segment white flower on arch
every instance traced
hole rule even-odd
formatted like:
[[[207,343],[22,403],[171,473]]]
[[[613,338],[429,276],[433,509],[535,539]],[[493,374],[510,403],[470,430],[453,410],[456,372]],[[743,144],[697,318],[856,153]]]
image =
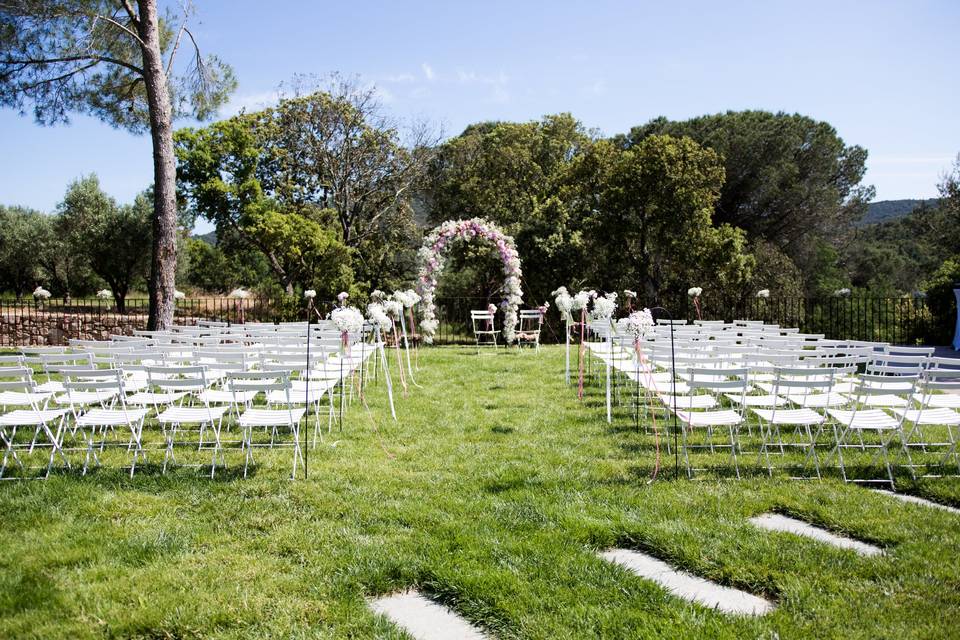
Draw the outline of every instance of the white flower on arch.
[[[466,220],[447,220],[426,236],[422,247],[418,252],[418,267],[417,290],[423,303],[420,327],[425,342],[431,343],[438,324],[434,299],[437,278],[442,271],[445,261],[444,255],[449,245],[455,241],[468,241],[479,238],[493,245],[497,251],[503,265],[504,281],[501,290],[503,298],[501,305],[504,311],[503,336],[508,343],[515,341],[519,307],[522,303],[521,264],[513,239],[494,224],[480,217]]]

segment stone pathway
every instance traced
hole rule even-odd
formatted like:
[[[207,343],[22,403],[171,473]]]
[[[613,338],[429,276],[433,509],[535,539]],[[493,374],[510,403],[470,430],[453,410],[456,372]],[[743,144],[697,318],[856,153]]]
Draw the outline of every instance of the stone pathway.
[[[764,599],[743,591],[719,585],[710,581],[685,572],[676,570],[668,564],[656,558],[636,551],[624,549],[614,549],[599,553],[601,558],[622,566],[637,575],[654,581],[674,595],[726,613],[738,615],[762,615],[774,609],[776,605]]]
[[[878,547],[856,540],[831,533],[826,530],[812,525],[803,521],[779,514],[769,513],[753,517],[749,519],[754,525],[767,530],[779,532],[785,532],[817,540],[839,548],[850,549],[867,556],[883,555],[883,550]]]
[[[929,507],[944,510],[956,514],[960,514],[960,509],[921,498],[916,496],[888,491],[886,490],[876,490],[880,493],[884,494],[902,501],[926,506]]]
[[[370,601],[369,606],[375,613],[383,615],[405,631],[416,640],[486,640],[487,636],[476,627],[448,608],[434,602],[414,590],[390,595]]]

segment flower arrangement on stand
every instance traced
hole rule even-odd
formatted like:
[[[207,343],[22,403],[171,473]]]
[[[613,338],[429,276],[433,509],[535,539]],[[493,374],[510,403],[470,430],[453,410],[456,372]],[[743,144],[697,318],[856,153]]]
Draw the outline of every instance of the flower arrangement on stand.
[[[608,325],[608,329],[612,329],[612,319],[616,309],[617,292],[611,292],[601,296],[595,296],[593,302],[593,307],[590,312],[590,316],[591,322],[595,325]],[[612,422],[611,390],[611,366],[608,360],[605,367],[606,387],[605,399],[606,403],[607,423]],[[608,330],[606,333],[607,348],[612,350],[612,331]]]
[[[616,309],[616,305],[617,293],[613,292],[604,295],[595,297],[593,301],[593,307],[590,312],[590,317],[592,321],[598,322],[611,319]]]
[[[758,303],[758,309],[760,313],[760,320],[766,321],[767,312],[766,301],[770,296],[770,292],[769,289],[762,289],[756,292],[756,296]]]
[[[50,299],[52,294],[41,286],[37,286],[32,293],[32,295],[35,301],[35,307],[39,307],[40,303]]]
[[[703,290],[701,287],[690,287],[687,292],[689,297],[691,297],[695,308],[698,320],[702,320],[702,312],[700,302],[700,298],[702,294]]]
[[[573,296],[573,310],[580,312],[580,340],[578,354],[578,399],[583,399],[585,352],[585,334],[590,302],[598,296],[595,290],[582,290]]]
[[[550,294],[554,297],[555,305],[564,323],[565,345],[565,381],[568,385],[570,381],[570,332],[571,326],[574,322],[572,315],[573,303],[573,299],[565,287],[561,286]]]
[[[396,302],[400,304],[403,310],[400,314],[400,326],[402,333],[407,364],[407,370],[412,382],[415,386],[419,386],[414,377],[412,364],[410,354],[410,342],[407,330],[405,315],[411,320],[411,330],[413,330],[413,318],[414,320],[413,308],[422,301],[422,297],[412,289],[407,290],[395,291],[392,295],[392,299]],[[418,361],[418,354],[415,341],[415,354]],[[425,332],[423,321],[421,327]]]
[[[367,318],[374,328],[375,343],[374,348],[379,354],[387,389],[389,405],[393,419],[397,420],[392,391],[392,383],[388,364],[384,348],[386,337],[393,327],[394,323],[390,314],[387,310],[382,295],[378,296],[371,295],[372,302],[367,305]]]
[[[522,275],[520,260],[512,238],[491,222],[478,218],[464,220],[450,220],[443,223],[427,235],[418,254],[419,269],[416,287],[423,299],[421,328],[425,342],[432,343],[438,325],[434,300],[434,293],[437,282],[437,277],[442,270],[445,262],[444,254],[449,245],[456,240],[473,240],[479,238],[487,241],[496,248],[503,264],[504,282],[502,288],[503,299],[501,305],[504,311],[503,337],[508,344],[515,341],[519,307],[522,303],[521,279]]]
[[[236,312],[238,321],[241,325],[245,323],[245,300],[251,296],[250,292],[241,287],[237,287],[228,294],[228,298],[233,299],[235,303]]]
[[[388,297],[381,291],[375,291],[370,297],[382,300],[382,306],[385,314],[391,321],[393,340],[398,366],[399,374],[404,396],[405,398],[408,388],[405,377],[400,345],[400,332],[399,327],[404,315],[404,307],[403,303],[396,299],[396,294]],[[404,292],[397,292],[403,297],[405,297]]]
[[[657,386],[652,374],[652,370],[645,361],[642,348],[642,341],[645,336],[653,331],[655,323],[651,311],[647,308],[633,312],[628,316],[617,321],[618,332],[631,336],[634,342],[636,369],[635,373],[637,393],[635,413],[635,418],[639,428],[639,415],[641,380],[641,373],[645,374],[645,381],[643,385],[647,394],[657,393]],[[655,460],[652,480],[656,478],[660,467],[660,434],[656,419],[656,412],[651,412],[651,416],[655,447]]]
[[[351,334],[357,334],[361,332],[363,328],[364,318],[362,313],[355,307],[345,305],[336,308],[331,312],[330,317],[337,329],[341,335],[341,345],[343,354],[348,354],[350,344],[349,339]]]

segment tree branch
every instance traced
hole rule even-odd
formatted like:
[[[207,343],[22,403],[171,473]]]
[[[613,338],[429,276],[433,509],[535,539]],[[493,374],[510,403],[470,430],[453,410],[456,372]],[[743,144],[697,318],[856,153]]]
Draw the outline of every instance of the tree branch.
[[[135,39],[141,46],[145,46],[145,44],[138,34],[122,24],[107,16],[99,15],[99,14],[94,17],[94,28],[97,20],[103,20],[117,27]]]
[[[128,15],[133,24],[139,29],[140,25],[139,17],[128,0],[121,0],[121,3]]]
[[[67,62],[90,61],[94,61],[94,63],[104,62],[123,67],[140,75],[144,75],[143,69],[131,63],[107,56],[95,55],[76,55],[51,58],[25,58],[21,59],[13,58],[7,58],[0,60],[0,64],[9,65],[40,65],[40,66]]]

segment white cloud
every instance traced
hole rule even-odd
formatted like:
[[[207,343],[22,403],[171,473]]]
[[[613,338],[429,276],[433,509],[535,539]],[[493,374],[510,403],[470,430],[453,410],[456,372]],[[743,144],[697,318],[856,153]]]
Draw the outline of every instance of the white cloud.
[[[370,88],[375,94],[379,100],[383,103],[393,103],[395,100],[395,95],[389,90],[383,87],[375,85],[370,86]]]
[[[428,63],[424,62],[421,66],[424,75],[428,81],[433,81],[435,77],[435,73],[431,66]]]
[[[605,94],[607,90],[607,86],[605,80],[599,79],[594,82],[586,87],[585,90],[586,93],[598,96]]]
[[[415,81],[414,75],[407,73],[400,73],[400,74],[388,76],[385,77],[385,81],[391,83],[411,83]]]
[[[458,82],[463,85],[471,85],[486,86],[490,88],[490,101],[498,103],[510,102],[511,95],[507,88],[509,82],[509,78],[502,70],[495,75],[482,75],[475,72],[458,69],[457,74]]]
[[[280,99],[280,93],[276,90],[251,94],[233,96],[227,104],[220,110],[220,115],[224,117],[231,117],[238,114],[242,111],[247,112],[255,112],[276,105]]]

